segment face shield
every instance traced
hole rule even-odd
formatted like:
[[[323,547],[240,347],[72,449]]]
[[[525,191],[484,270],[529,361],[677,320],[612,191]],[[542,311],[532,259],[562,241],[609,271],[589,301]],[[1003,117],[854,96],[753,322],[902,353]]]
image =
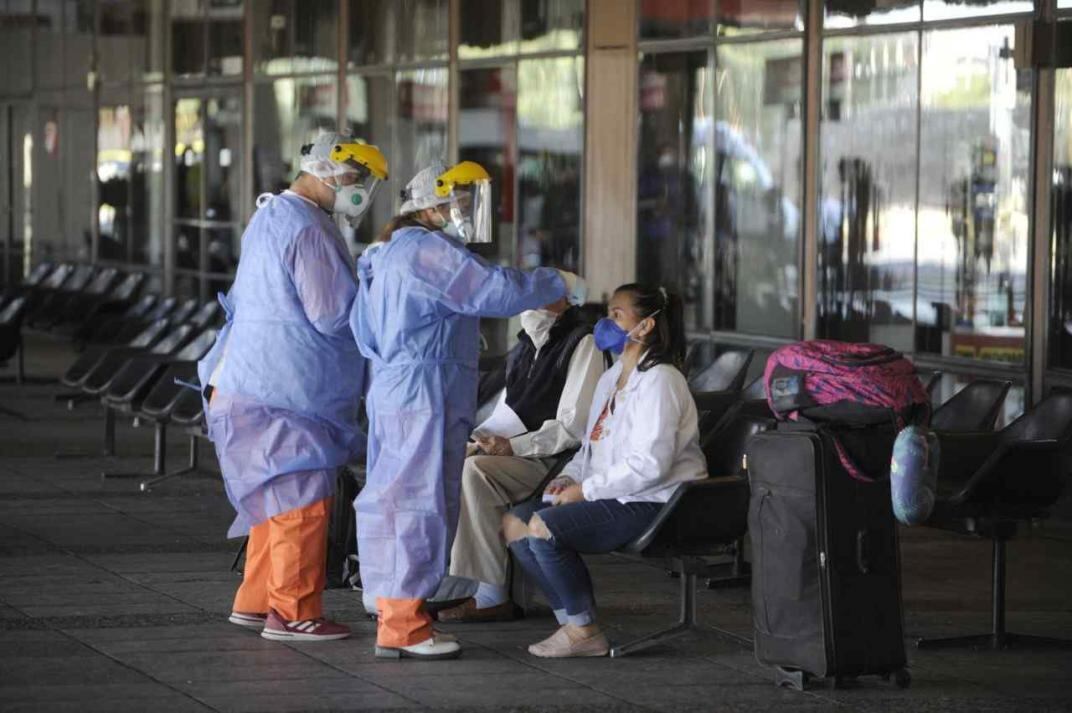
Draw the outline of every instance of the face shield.
[[[492,203],[490,177],[484,168],[473,162],[462,162],[439,176],[436,182],[436,194],[441,198],[445,198],[449,207],[449,232],[454,234],[465,243],[490,243],[492,239],[492,227],[491,223]]]
[[[320,179],[335,195],[331,212],[344,216],[355,229],[360,224],[380,186],[387,177],[387,161],[375,146],[335,137],[337,142],[320,141],[303,148],[301,162],[301,170]]]

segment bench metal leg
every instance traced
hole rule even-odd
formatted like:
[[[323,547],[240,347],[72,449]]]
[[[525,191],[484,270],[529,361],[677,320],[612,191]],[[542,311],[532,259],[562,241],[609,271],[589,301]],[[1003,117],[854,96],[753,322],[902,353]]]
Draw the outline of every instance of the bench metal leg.
[[[189,461],[187,467],[168,473],[163,473],[163,463],[160,464],[160,472],[163,474],[149,480],[143,481],[140,485],[141,492],[148,492],[156,485],[167,480],[199,470],[199,463],[198,442],[196,436],[189,436]]]
[[[678,623],[671,627],[645,636],[625,644],[613,646],[609,655],[613,658],[621,657],[677,637],[696,629],[696,588],[698,575],[687,571],[680,576],[680,613]],[[751,646],[752,642],[746,638],[718,628],[710,628],[714,633],[742,646]]]
[[[165,471],[166,451],[166,423],[156,423],[154,431],[154,464],[152,473],[148,474],[144,472],[102,472],[101,479],[120,479],[141,478],[147,475],[163,475]]]
[[[1051,648],[1072,649],[1072,640],[1049,637],[1016,634],[1007,631],[1005,621],[1006,593],[1006,539],[999,537],[993,537],[992,588],[992,633],[932,639],[920,638],[916,643],[918,649],[973,648],[984,648],[999,650],[1016,646]]]

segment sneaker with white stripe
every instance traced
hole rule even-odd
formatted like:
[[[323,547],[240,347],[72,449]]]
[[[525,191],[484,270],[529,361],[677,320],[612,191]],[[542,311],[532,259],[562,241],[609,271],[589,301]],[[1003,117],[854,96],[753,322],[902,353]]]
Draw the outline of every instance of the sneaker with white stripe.
[[[232,611],[229,617],[229,622],[246,628],[253,629],[258,631],[262,630],[266,622],[267,618],[266,614]]]
[[[306,620],[288,621],[279,615],[274,609],[270,609],[267,620],[261,633],[262,638],[279,641],[327,641],[347,638],[352,634],[349,627],[322,618]]]

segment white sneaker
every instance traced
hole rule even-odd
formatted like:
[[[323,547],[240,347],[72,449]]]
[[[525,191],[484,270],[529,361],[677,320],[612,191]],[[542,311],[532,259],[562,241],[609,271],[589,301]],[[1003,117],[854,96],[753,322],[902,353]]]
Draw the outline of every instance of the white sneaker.
[[[388,658],[392,659],[409,658],[428,660],[452,659],[461,656],[461,646],[453,636],[437,634],[425,641],[417,644],[401,647],[386,647],[376,646],[374,655],[378,658]]]

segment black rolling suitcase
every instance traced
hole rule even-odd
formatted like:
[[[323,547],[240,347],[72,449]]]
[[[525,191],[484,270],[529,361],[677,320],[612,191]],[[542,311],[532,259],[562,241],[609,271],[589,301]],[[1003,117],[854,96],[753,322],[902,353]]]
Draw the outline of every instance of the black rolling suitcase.
[[[903,635],[898,537],[892,510],[888,473],[891,450],[896,433],[894,427],[848,427],[783,424],[778,430],[754,435],[746,454],[751,493],[748,523],[753,554],[752,593],[756,660],[775,669],[777,684],[802,689],[810,678],[828,678],[836,686],[863,675],[894,676],[898,687],[909,686]],[[850,476],[838,456],[846,451],[874,480]]]
[[[349,467],[338,468],[336,479],[336,489],[332,505],[328,535],[326,558],[326,588],[350,588],[352,584],[351,579],[356,575],[357,565],[356,521],[353,502],[360,490],[359,474]]]

